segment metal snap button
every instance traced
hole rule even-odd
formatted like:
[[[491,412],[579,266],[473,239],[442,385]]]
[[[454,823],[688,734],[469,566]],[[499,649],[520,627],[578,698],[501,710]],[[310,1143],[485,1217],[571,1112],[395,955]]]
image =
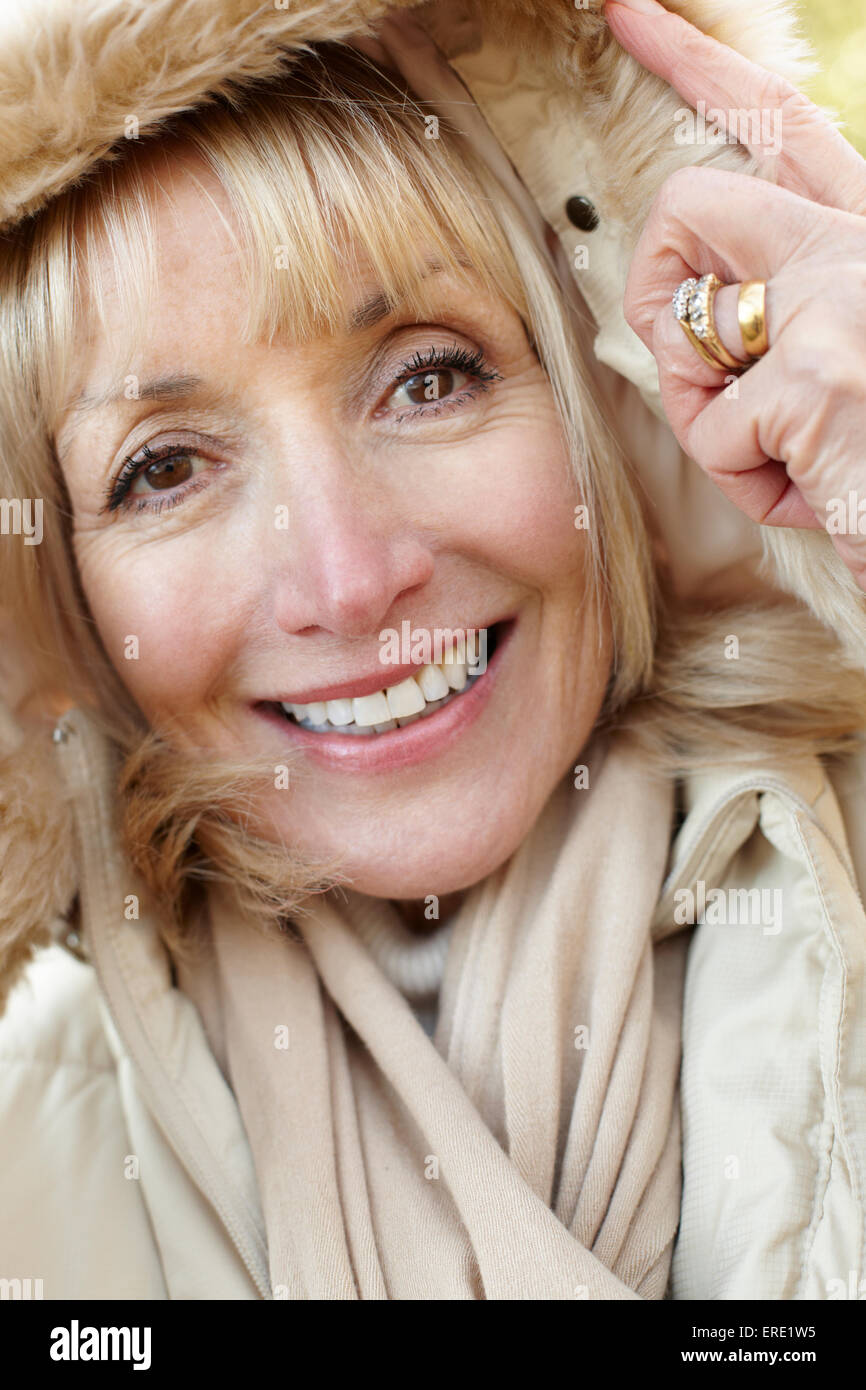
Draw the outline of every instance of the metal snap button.
[[[565,207],[565,211],[571,223],[580,230],[590,232],[596,229],[600,220],[596,207],[590,199],[583,195],[574,195],[567,200]]]

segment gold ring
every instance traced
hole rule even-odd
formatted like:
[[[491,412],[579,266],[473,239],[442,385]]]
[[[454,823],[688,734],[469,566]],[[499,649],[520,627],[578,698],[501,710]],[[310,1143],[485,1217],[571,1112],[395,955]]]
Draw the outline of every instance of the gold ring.
[[[712,273],[701,277],[689,302],[689,321],[693,330],[704,346],[726,368],[742,371],[745,364],[728,352],[717,333],[714,316],[714,298],[723,283]]]
[[[679,323],[691,345],[701,358],[710,366],[723,371],[728,371],[727,367],[710,353],[697,336],[687,320],[679,319]]]
[[[766,283],[762,281],[749,281],[742,284],[739,291],[737,311],[739,324],[744,350],[751,358],[762,357],[769,349],[766,321]]]
[[[739,372],[747,365],[733,358],[727,351],[716,333],[712,310],[714,294],[722,283],[713,275],[706,275],[700,280],[690,277],[681,282],[674,294],[672,302],[674,314],[694,350],[707,364],[720,371],[727,372],[733,369]]]

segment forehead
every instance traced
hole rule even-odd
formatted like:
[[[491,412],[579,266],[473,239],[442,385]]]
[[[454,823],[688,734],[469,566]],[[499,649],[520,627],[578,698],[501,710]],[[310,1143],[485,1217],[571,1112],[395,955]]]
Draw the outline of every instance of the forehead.
[[[281,244],[277,227],[265,246],[254,234],[257,244],[251,248],[249,229],[240,224],[229,194],[207,160],[191,141],[172,138],[143,153],[138,161],[148,203],[149,265],[138,261],[135,249],[118,247],[116,237],[104,236],[88,245],[88,254],[82,259],[80,339],[91,351],[101,342],[112,339],[112,354],[122,350],[123,339],[133,342],[128,332],[130,289],[141,288],[149,277],[151,291],[141,323],[166,335],[179,318],[192,318],[201,332],[214,320],[230,321],[238,332],[249,308],[250,249],[279,265],[281,256],[297,262],[293,246]],[[338,259],[337,312],[320,297],[330,333],[375,325],[397,298],[382,291],[359,301],[358,287],[377,285],[377,267],[360,238],[343,229],[339,217],[335,218],[329,253]],[[479,266],[457,245],[434,247],[422,237],[402,233],[393,260],[401,260],[407,298],[417,300],[419,309],[439,297],[441,284],[457,280],[467,287],[478,281]]]
[[[228,194],[204,157],[188,142],[171,140],[136,155],[136,179],[120,189],[121,217],[114,216],[110,228],[101,220],[96,233],[79,239],[85,247],[82,263],[82,299],[85,311],[92,309],[97,278],[105,305],[116,305],[132,281],[142,284],[149,270],[157,269],[154,288],[161,293],[179,279],[191,276],[200,281],[227,269],[227,263],[236,258],[239,229]],[[150,252],[147,263],[141,253]],[[146,237],[147,247],[140,244]]]
[[[239,172],[219,164],[220,176],[191,139],[171,136],[133,152],[132,177],[121,176],[107,203],[114,211],[103,221],[102,206],[83,243],[75,368],[54,431],[61,452],[85,413],[100,399],[123,388],[124,378],[193,373],[192,357],[215,358],[242,343],[290,345],[371,328],[401,303],[421,321],[446,298],[492,290],[498,299],[483,248],[472,256],[452,232],[416,208],[412,193],[400,218],[362,199],[347,222],[327,196],[323,219],[311,170],[294,164],[276,188],[273,173],[251,157]]]
[[[147,359],[175,355],[178,347],[224,341],[227,329],[243,320],[245,299],[236,246],[213,204],[218,202],[225,217],[231,216],[230,205],[217,179],[198,157],[192,170],[185,160],[159,155],[148,159],[144,173],[151,185],[154,238],[147,264],[141,262],[134,247],[120,248],[106,240],[92,248],[81,270],[76,363],[56,435],[58,449],[62,454],[82,420],[119,393],[132,375],[143,372]]]

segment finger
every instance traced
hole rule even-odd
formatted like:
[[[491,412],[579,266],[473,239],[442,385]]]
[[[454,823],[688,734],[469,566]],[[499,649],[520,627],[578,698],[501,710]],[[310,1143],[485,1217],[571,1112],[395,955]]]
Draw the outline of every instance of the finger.
[[[716,331],[720,340],[729,353],[745,365],[753,361],[750,355],[745,348],[739,323],[738,304],[741,284],[722,285],[715,295],[713,308]],[[765,291],[765,321],[768,341],[775,341],[771,335],[774,327],[772,306],[774,297],[770,286]]]
[[[727,137],[744,145],[757,158],[776,157],[774,178],[781,186],[826,205],[858,213],[866,212],[866,163],[818,107],[781,76],[758,65],[652,0],[608,0],[603,11],[614,37],[642,65],[666,81],[685,101],[705,114],[704,137],[719,127]]]
[[[785,190],[742,174],[704,168],[680,170],[667,179],[653,205],[633,257],[628,276],[624,306],[628,323],[649,347],[657,314],[669,308],[670,295],[683,278],[712,270],[724,283],[734,284],[753,279],[771,280],[776,271],[807,251],[811,244],[826,240],[826,218],[843,218],[844,214],[830,213]]]
[[[655,319],[648,345],[656,360],[660,383],[667,390],[663,400],[670,419],[671,398],[675,401],[676,419],[670,422],[679,426],[681,421],[688,422],[715,397],[720,387],[729,385],[737,376],[737,368],[724,370],[710,365],[699,356],[691,340],[674,314],[669,296],[665,300]],[[722,293],[720,289],[716,297],[716,303]]]
[[[820,530],[825,529],[788,475],[783,463],[771,460],[750,470],[743,469],[735,473],[724,470],[717,471],[708,467],[703,470],[737,508],[758,524],[799,529]]]
[[[788,477],[784,464],[771,458],[759,431],[758,418],[773,387],[773,376],[762,370],[766,357],[743,376],[709,367],[699,358],[672,315],[660,315],[651,347],[658,361],[663,409],[679,443],[728,498],[751,519],[762,524],[818,529],[821,524],[811,507]],[[760,368],[762,373],[758,391],[750,389]],[[743,399],[743,385],[749,383]]]
[[[814,509],[823,502],[808,499],[782,463],[772,456],[778,451],[790,389],[780,368],[765,357],[744,375],[728,379],[730,384],[722,391],[717,391],[692,418],[680,417],[681,442],[685,450],[739,509],[760,524],[825,530],[822,516]]]
[[[813,319],[801,324],[799,339],[812,346],[812,355],[799,349],[795,355],[770,351],[745,372],[712,370],[698,357],[673,315],[661,314],[656,322],[651,349],[658,363],[662,404],[678,442],[738,508],[759,524],[826,530],[828,499],[847,494],[851,458],[856,458],[863,423],[860,417],[856,342],[839,338],[835,329],[830,344]],[[807,388],[813,382],[815,354],[822,363],[833,359],[833,353],[850,363],[847,399],[858,403],[853,413],[841,414],[841,405],[810,406]],[[828,458],[822,443],[822,419],[829,408],[833,413],[837,447]],[[862,542],[861,570],[866,580],[866,542]]]

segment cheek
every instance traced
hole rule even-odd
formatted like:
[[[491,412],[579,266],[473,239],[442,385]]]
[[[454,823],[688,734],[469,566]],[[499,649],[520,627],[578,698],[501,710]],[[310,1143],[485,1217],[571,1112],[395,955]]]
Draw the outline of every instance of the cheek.
[[[206,541],[204,528],[196,537],[188,535],[178,542],[144,542],[121,535],[76,536],[75,551],[83,589],[109,659],[148,718],[160,711],[180,712],[197,707],[244,635],[245,617],[233,600],[238,565],[223,547],[220,564],[215,566],[212,539]]]
[[[460,499],[451,530],[454,536],[457,526],[467,545],[481,541],[487,561],[515,578],[540,589],[567,585],[573,592],[587,562],[586,531],[575,529],[575,509],[580,496],[568,463],[559,425],[542,406],[537,412],[485,439],[475,441],[467,454],[456,491]]]

